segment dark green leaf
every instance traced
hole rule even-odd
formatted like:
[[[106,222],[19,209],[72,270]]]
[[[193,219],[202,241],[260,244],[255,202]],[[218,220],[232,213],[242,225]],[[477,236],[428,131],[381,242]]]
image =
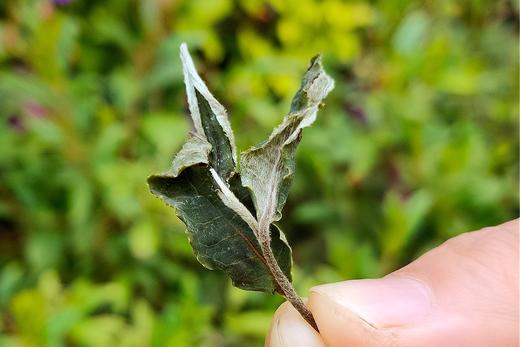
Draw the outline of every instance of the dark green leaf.
[[[156,175],[149,178],[148,182],[153,193],[175,208],[178,216],[187,225],[187,234],[199,262],[209,269],[217,269],[225,271],[231,278],[235,286],[243,289],[275,292],[276,285],[267,268],[259,245],[255,235],[246,222],[234,211],[225,205],[218,194],[219,189],[208,169],[207,165],[201,163],[182,170],[177,177],[170,175]],[[285,274],[290,278],[291,260],[291,252],[286,242],[280,236],[279,229],[273,226],[271,245],[279,263]]]

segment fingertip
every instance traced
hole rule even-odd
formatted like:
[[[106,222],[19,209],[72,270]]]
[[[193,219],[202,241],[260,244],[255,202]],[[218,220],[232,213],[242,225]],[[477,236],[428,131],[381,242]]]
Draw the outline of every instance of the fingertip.
[[[308,305],[313,314],[319,329],[321,337],[327,346],[371,346],[378,345],[375,341],[375,329],[366,321],[352,311],[342,306],[325,292],[315,288],[314,287],[309,298]]]
[[[319,334],[312,328],[290,304],[286,302],[280,306],[276,312],[272,322],[271,327],[265,342],[265,347],[289,347],[293,346],[310,347],[325,347],[325,345]]]

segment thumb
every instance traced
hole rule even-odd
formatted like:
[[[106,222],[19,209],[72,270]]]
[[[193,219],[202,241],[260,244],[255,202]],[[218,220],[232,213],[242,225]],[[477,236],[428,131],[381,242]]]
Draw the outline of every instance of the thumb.
[[[322,340],[311,345],[344,346],[383,346],[394,347],[473,346],[518,346],[518,220],[499,226],[461,235],[450,240],[403,268],[381,279],[349,281],[319,286],[312,288],[308,303],[319,328]],[[278,330],[275,336],[271,335],[271,345],[280,345],[279,340],[285,341],[287,346],[297,345],[286,342],[300,341],[303,335],[302,331],[310,328],[306,324],[292,324],[293,329]],[[285,313],[289,310],[285,307],[275,319],[282,320],[292,315]],[[272,326],[285,326],[278,322]],[[287,332],[293,336],[283,336]]]

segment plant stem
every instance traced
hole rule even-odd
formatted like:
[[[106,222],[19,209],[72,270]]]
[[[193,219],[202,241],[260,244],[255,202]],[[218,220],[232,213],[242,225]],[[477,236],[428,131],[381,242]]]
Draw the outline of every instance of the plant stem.
[[[312,327],[319,333],[319,330],[311,312],[306,306],[301,298],[299,297],[294,288],[279,266],[270,246],[270,237],[269,230],[267,230],[267,238],[266,233],[261,230],[259,234],[260,238],[260,245],[270,271],[281,290],[283,295]]]

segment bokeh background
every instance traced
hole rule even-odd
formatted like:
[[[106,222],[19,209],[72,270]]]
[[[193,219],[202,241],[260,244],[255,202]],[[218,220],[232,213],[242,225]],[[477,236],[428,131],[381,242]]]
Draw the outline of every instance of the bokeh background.
[[[166,170],[190,128],[178,53],[179,44],[186,40],[210,89],[229,109],[240,150],[261,141],[284,116],[310,57],[320,51],[336,85],[313,128],[306,129],[299,149],[296,178],[281,223],[294,250],[294,284],[303,296],[312,285],[337,280],[381,276],[412,260],[426,250],[459,233],[518,217],[518,73],[518,2],[500,0],[361,0],[357,1],[279,0],[0,0],[0,346],[112,346],[261,346],[273,312],[283,299],[264,293],[246,292],[233,288],[223,274],[203,269],[192,254],[182,225],[172,211],[149,193],[145,182],[148,175]]]

